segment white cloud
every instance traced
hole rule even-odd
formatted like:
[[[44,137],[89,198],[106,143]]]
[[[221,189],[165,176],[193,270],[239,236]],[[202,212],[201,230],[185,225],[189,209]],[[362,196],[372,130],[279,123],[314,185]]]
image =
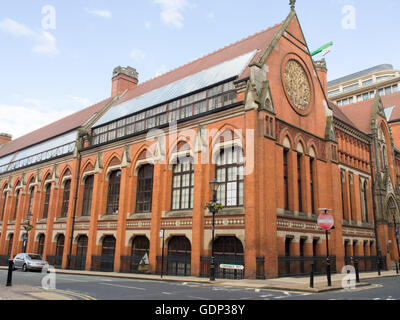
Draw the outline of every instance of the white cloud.
[[[0,21],[0,30],[1,30],[6,33],[16,36],[32,37],[33,35],[33,31],[27,27],[21,24],[20,24],[13,20],[8,18],[3,19],[5,20]]]
[[[1,131],[12,135],[14,139],[24,135],[73,113],[73,111],[69,110],[60,111],[58,110],[40,110],[31,107],[8,105],[0,105],[0,125]]]
[[[56,38],[50,33],[46,31],[41,31],[40,36],[38,39],[39,44],[34,46],[33,51],[36,53],[48,55],[54,55],[58,54],[58,50],[56,44]]]
[[[144,60],[146,56],[146,54],[142,51],[138,49],[132,49],[130,55],[131,59],[133,59],[135,61]]]
[[[182,12],[185,8],[189,6],[188,0],[154,0],[154,3],[160,5],[162,10],[161,13],[161,18],[166,24],[171,25],[177,28],[182,28],[184,19]]]
[[[90,14],[103,18],[109,19],[112,18],[112,13],[108,10],[92,10],[86,9],[86,11]]]
[[[79,107],[87,107],[93,104],[92,103],[88,98],[73,96],[69,96],[72,100],[76,102]]]
[[[209,12],[211,13],[208,13],[206,17],[208,17],[206,18],[211,20],[215,18],[215,16],[214,12]]]
[[[32,49],[33,52],[46,55],[51,56],[55,55],[59,53],[56,43],[56,38],[49,32],[41,30],[39,31],[35,31],[26,26],[8,18],[4,18],[0,23],[0,30],[10,35],[20,37],[24,37],[34,42],[35,44]]]
[[[148,30],[152,29],[151,28],[151,23],[148,21],[146,21],[145,24],[145,28]]]
[[[79,110],[92,104],[88,98],[71,95],[68,95],[56,101],[49,99],[49,100],[33,98],[25,98],[21,95],[17,94],[20,99],[13,105],[0,104],[0,124],[1,132],[12,134],[14,140],[15,139],[63,118]]]

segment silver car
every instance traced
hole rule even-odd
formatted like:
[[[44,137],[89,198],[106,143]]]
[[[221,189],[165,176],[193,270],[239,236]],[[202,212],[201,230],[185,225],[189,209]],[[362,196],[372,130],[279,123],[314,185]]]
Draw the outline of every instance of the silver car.
[[[46,267],[48,268],[48,263],[38,254],[33,254],[21,253],[16,255],[14,259],[13,258],[14,269],[20,269],[25,272],[29,271],[30,270],[41,270]]]

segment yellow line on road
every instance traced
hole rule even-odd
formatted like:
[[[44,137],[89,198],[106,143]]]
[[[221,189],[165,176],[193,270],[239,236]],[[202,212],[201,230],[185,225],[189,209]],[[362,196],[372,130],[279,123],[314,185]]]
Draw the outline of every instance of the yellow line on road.
[[[96,298],[86,295],[73,292],[64,290],[56,289],[50,289],[49,292],[53,292],[67,295],[80,298],[84,300],[97,300]]]

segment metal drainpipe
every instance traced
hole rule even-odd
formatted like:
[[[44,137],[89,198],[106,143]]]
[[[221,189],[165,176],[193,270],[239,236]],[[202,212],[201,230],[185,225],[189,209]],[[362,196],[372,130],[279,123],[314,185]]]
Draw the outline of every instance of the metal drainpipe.
[[[71,233],[70,244],[68,259],[67,269],[70,269],[71,261],[72,250],[74,231],[75,223],[76,211],[78,194],[79,184],[80,179],[81,159],[82,159],[79,148],[77,149],[78,163],[78,170],[76,180],[75,192],[74,199],[74,204],[73,217]]]
[[[371,173],[371,188],[372,192],[373,208],[374,228],[375,233],[376,249],[378,257],[378,263],[380,263],[381,255],[378,239],[378,233],[376,215],[376,204],[374,192],[373,192],[375,188],[375,182],[373,173],[372,158],[372,154],[371,143],[369,146],[370,167]],[[375,156],[376,154],[376,145],[375,147]],[[380,269],[380,267],[377,268]]]

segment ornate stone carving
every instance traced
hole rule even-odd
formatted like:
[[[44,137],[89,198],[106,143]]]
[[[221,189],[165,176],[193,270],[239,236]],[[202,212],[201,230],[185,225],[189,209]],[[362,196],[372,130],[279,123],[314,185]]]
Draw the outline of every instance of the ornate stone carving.
[[[288,96],[291,101],[292,105],[296,108],[302,111],[307,110],[310,104],[311,96],[311,89],[308,78],[306,72],[300,63],[295,60],[291,59],[287,63],[285,67],[284,74],[284,80]]]

